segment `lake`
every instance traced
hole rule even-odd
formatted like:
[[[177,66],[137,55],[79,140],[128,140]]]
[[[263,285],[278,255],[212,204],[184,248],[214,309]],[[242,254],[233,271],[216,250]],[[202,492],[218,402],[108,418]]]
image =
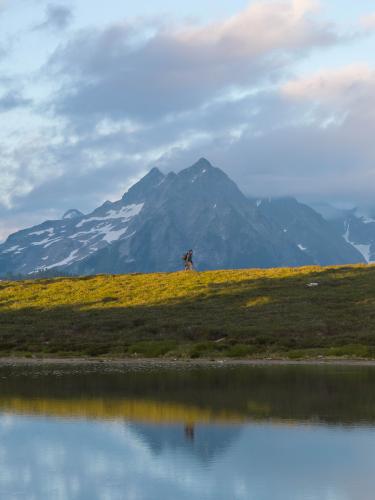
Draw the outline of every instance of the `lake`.
[[[354,366],[255,366],[216,364],[195,366],[132,363],[128,365],[97,363],[93,364],[29,365],[0,366],[0,498],[7,500],[25,499],[30,500],[192,500],[374,500],[375,492],[375,368]]]

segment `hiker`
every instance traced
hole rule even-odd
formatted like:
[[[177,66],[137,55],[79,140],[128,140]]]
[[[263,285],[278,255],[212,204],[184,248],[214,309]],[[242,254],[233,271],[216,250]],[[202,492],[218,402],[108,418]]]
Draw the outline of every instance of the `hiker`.
[[[193,250],[189,250],[188,255],[187,263],[188,265],[188,270],[192,271],[194,269],[193,262]]]
[[[184,254],[183,257],[184,263],[184,267],[185,271],[191,271],[194,269],[193,264],[193,250],[190,250]]]

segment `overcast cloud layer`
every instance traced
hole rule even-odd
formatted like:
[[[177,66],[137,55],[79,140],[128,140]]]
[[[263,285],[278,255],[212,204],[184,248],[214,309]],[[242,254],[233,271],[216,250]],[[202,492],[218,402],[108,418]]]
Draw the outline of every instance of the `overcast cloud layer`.
[[[375,65],[368,49],[374,44],[375,16],[363,1],[363,10],[350,22],[326,13],[317,2],[309,0],[285,0],[253,1],[227,16],[213,14],[199,19],[182,19],[172,12],[169,17],[151,15],[138,17],[113,12],[113,21],[89,22],[83,14],[86,0],[56,3],[39,0],[0,1],[0,211],[0,240],[12,231],[48,218],[59,218],[69,207],[87,211],[108,199],[115,199],[150,168],[156,165],[165,170],[180,170],[203,156],[226,171],[247,194],[256,196],[293,195],[306,200],[372,204],[375,182],[373,136],[375,129]],[[108,1],[108,16],[113,7]]]

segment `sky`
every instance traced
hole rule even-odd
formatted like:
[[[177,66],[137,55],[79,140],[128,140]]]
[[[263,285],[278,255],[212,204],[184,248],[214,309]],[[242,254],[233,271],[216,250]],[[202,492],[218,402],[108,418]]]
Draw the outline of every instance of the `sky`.
[[[309,203],[326,202],[349,205],[374,205],[375,150],[373,146],[375,126],[375,6],[373,0],[251,0],[192,0],[185,2],[154,0],[92,2],[88,0],[0,0],[0,241],[16,230],[50,219],[58,219],[71,207],[88,213],[106,200],[116,200],[154,165],[166,172],[187,167],[203,156],[228,173],[245,194],[258,197],[291,195]]]
[[[0,414],[0,492],[3,498],[26,498],[30,499],[83,500],[101,499],[120,500],[175,499],[184,500],[203,499],[228,500],[299,500],[303,499],[336,500],[368,500],[373,498],[375,457],[374,452],[375,438],[374,429],[337,426],[310,426],[257,424],[242,426],[196,425],[194,443],[183,441],[184,426],[165,425],[157,426],[117,421],[85,420],[8,414]]]

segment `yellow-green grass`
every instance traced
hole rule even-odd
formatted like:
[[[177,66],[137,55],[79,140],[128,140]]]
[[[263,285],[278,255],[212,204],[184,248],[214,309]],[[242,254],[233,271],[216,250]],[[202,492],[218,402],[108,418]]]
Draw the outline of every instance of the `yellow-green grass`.
[[[87,398],[73,399],[30,398],[6,398],[0,397],[0,411],[30,415],[41,415],[76,418],[111,419],[116,419],[120,418],[139,422],[163,424],[192,423],[242,423],[251,418],[251,408],[249,408],[248,415],[224,410],[216,411],[191,405],[132,399],[112,400]],[[258,417],[259,411],[255,407],[253,421]]]
[[[0,356],[26,356],[34,354],[53,357],[70,356],[205,358],[238,357],[302,358],[319,356],[375,358],[375,266],[358,265],[341,267],[312,267],[284,269],[219,271],[198,273],[146,274],[47,279],[0,283]],[[305,285],[319,281],[319,286],[310,288]]]

